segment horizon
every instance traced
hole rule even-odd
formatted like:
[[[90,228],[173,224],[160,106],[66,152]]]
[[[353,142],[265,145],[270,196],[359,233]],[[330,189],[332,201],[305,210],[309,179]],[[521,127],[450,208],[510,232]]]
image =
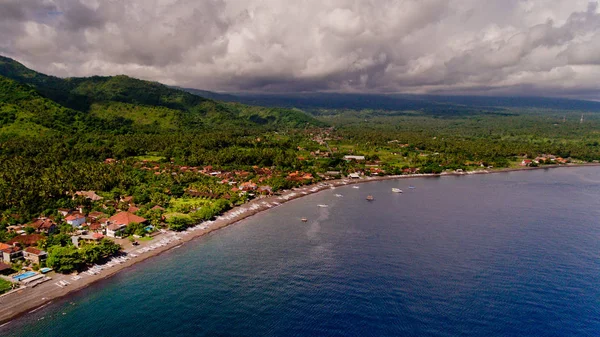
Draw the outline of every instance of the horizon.
[[[520,94],[500,94],[496,95],[480,94],[425,93],[419,94],[399,92],[354,92],[332,91],[301,91],[279,92],[249,91],[221,91],[198,88],[185,87],[174,85],[170,85],[156,81],[148,80],[147,81],[158,83],[170,87],[182,90],[192,90],[203,91],[214,94],[221,95],[228,95],[236,97],[242,97],[247,96],[251,97],[266,96],[277,96],[281,97],[299,95],[336,95],[359,96],[385,96],[389,97],[398,96],[440,98],[448,98],[452,97],[457,98],[501,98],[540,99],[557,99],[589,102],[600,103],[600,97],[596,99],[564,96],[551,96]],[[136,78],[126,74],[116,74],[114,75],[91,75],[82,77],[108,77],[123,76]],[[29,69],[39,73],[37,70],[28,67],[16,59],[1,54],[0,56],[18,63]],[[64,77],[53,75],[49,75],[64,79],[73,78],[80,78],[78,77]]]

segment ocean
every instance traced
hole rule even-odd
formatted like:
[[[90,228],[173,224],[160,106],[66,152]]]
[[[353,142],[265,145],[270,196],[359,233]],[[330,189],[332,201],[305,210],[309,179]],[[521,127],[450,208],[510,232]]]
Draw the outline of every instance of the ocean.
[[[381,181],[329,190],[292,201],[143,262],[115,276],[13,321],[0,329],[0,336],[420,336],[600,336],[600,167],[582,167],[478,175]],[[403,188],[403,194],[391,193],[392,188]],[[372,203],[365,199],[370,193],[375,199]]]

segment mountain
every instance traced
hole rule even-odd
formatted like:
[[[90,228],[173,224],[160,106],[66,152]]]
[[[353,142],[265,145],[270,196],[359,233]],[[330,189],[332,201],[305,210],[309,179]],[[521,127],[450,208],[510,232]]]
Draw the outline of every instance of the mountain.
[[[493,112],[497,113],[509,109],[541,109],[600,112],[600,102],[559,98],[537,97],[506,97],[484,96],[447,96],[425,95],[375,94],[312,93],[263,94],[243,93],[233,93],[227,94],[215,93],[194,89],[184,88],[191,93],[200,93],[204,96],[252,105],[276,107],[295,108],[318,114],[325,110],[360,110],[419,111],[426,114],[438,115],[457,114],[469,114],[485,112]]]
[[[265,108],[229,102],[223,102],[203,97],[161,84],[123,76],[76,78],[60,78],[39,73],[9,58],[0,56],[0,134],[33,134],[68,131],[73,132],[96,131],[116,133],[192,131],[216,127],[298,127],[308,125],[323,125],[325,124],[300,111],[281,108]]]

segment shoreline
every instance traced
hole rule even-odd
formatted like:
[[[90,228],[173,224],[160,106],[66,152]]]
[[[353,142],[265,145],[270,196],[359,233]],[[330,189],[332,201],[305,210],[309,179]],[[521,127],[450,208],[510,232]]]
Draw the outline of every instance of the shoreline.
[[[55,301],[64,298],[114,275],[152,257],[160,255],[193,240],[234,224],[240,221],[290,201],[336,187],[379,181],[451,176],[462,176],[536,170],[558,168],[581,167],[599,167],[600,163],[552,165],[538,167],[529,167],[474,171],[461,173],[421,174],[360,178],[355,180],[347,179],[340,179],[321,182],[285,191],[281,194],[255,199],[241,206],[237,206],[220,216],[216,220],[199,224],[193,227],[194,229],[181,232],[167,231],[155,236],[153,240],[146,242],[139,246],[124,250],[132,259],[108,269],[104,269],[96,275],[78,274],[82,277],[77,280],[72,279],[72,275],[54,274],[51,280],[40,284],[33,288],[21,288],[0,296],[0,329],[9,324],[13,320],[29,313],[33,313]],[[151,246],[165,238],[171,238],[170,242],[153,250],[139,253],[141,249]],[[60,288],[54,284],[61,281],[68,281],[69,285]],[[137,256],[131,257],[134,252]]]

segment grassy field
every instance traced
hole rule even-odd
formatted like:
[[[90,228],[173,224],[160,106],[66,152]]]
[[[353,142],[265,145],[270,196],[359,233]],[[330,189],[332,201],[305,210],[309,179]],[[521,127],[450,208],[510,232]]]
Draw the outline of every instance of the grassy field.
[[[167,213],[187,213],[203,206],[209,206],[212,204],[212,200],[201,198],[190,198],[184,197],[182,198],[172,198],[167,209]]]
[[[11,290],[12,288],[12,283],[3,279],[0,279],[0,294],[2,294]]]

